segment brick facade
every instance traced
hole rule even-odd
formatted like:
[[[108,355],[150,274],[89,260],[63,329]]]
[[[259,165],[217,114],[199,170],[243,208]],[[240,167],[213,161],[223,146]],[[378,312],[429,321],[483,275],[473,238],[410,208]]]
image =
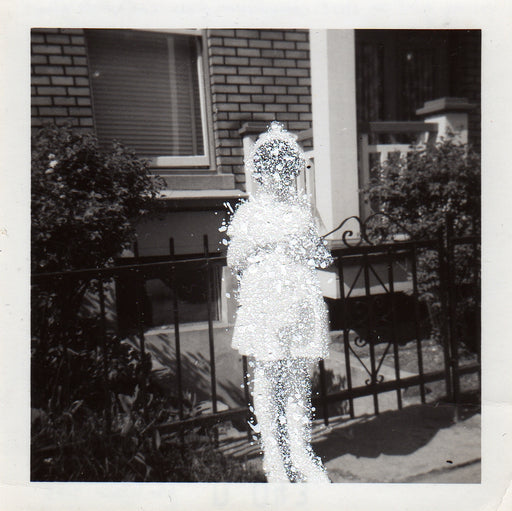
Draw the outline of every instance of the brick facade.
[[[162,255],[168,253],[168,235],[172,233],[179,253],[202,253],[202,236],[190,237],[192,232],[207,233],[212,241],[219,237],[218,224],[225,211],[224,200],[235,201],[240,191],[245,189],[245,175],[243,165],[243,141],[239,131],[245,123],[282,121],[290,131],[296,132],[312,128],[312,109],[309,30],[253,29],[209,29],[203,38],[204,74],[209,132],[210,168],[165,168],[158,171],[165,177],[170,192],[162,202],[166,209],[164,216],[139,225],[139,247],[141,255]],[[94,117],[85,32],[81,29],[44,29],[32,29],[31,51],[31,69],[32,125],[35,130],[47,123],[63,124],[68,122],[81,130],[94,130]],[[480,40],[473,31],[460,31],[460,43],[464,49],[454,71],[456,88],[451,95],[466,97],[479,106],[470,115],[470,141],[478,146],[480,139]]]
[[[83,30],[79,29],[45,29],[33,29],[31,35],[31,86],[32,126],[36,128],[48,123],[62,124],[69,122],[74,126],[85,129],[93,129],[93,115],[91,103],[91,92],[88,73],[87,55]]]
[[[242,140],[238,130],[246,121],[283,121],[288,129],[295,132],[311,128],[312,120],[309,37],[309,30],[216,29],[207,31],[205,41],[208,60],[204,75],[209,82],[213,139],[215,162],[211,172],[234,176],[236,188],[244,188],[243,153]],[[84,31],[80,29],[44,29],[32,29],[31,51],[32,101],[32,127],[37,128],[50,121],[60,125],[66,122],[83,129],[94,129],[90,82]],[[475,31],[460,31],[461,56],[455,71],[459,78],[454,80],[456,87],[452,95],[466,97],[479,106],[469,115],[470,142],[478,147],[480,142],[480,34]]]
[[[242,187],[244,182],[242,141],[238,132],[243,123],[249,121],[269,121],[276,120],[284,122],[289,130],[298,131],[311,128],[311,106],[309,42],[307,30],[232,30],[208,30],[208,49],[210,85],[211,89],[217,168],[223,173],[234,173],[237,185]]]
[[[283,121],[290,130],[299,131],[312,127],[308,30],[232,30],[208,30],[206,40],[209,63],[205,72],[210,85],[216,170],[223,174],[234,174],[237,187],[243,188],[244,181],[242,140],[238,131],[245,121]],[[73,126],[92,130],[94,126],[86,46],[83,29],[32,29],[31,49],[32,53],[31,69],[32,85],[32,127],[37,128],[47,123],[62,124],[69,121]]]

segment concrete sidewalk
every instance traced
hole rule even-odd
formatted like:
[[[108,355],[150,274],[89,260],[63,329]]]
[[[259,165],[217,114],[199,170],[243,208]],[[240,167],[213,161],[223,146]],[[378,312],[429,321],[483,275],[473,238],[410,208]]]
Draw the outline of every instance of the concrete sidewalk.
[[[313,444],[316,453],[321,456],[333,482],[373,482],[480,483],[480,408],[468,406],[459,410],[459,421],[455,420],[455,407],[445,404],[418,405],[419,397],[402,392],[403,410],[397,410],[397,398],[395,390],[379,394],[379,415],[375,416],[372,396],[354,399],[355,420],[345,416],[332,419],[326,428],[322,421],[316,421],[313,430]],[[208,357],[208,331],[192,326],[182,329],[182,366],[184,391],[196,397],[198,402],[210,402],[210,369]],[[245,402],[242,381],[242,359],[230,346],[232,328],[215,326],[215,339],[217,394],[221,406],[227,408],[242,406]],[[163,384],[167,375],[170,393],[175,386],[175,358],[173,332],[168,329],[146,333],[146,350],[152,354],[154,371],[161,374]],[[223,424],[221,428],[221,448],[224,453],[261,468],[261,457],[257,442],[250,444],[245,433]],[[333,344],[330,357],[325,362],[325,368],[340,376],[345,376],[345,361],[343,353]],[[363,386],[368,376],[360,363],[352,368],[353,386]],[[387,380],[394,379],[394,368],[383,365],[379,372]],[[410,375],[402,370],[401,377]]]
[[[364,416],[352,420],[343,417],[332,420],[327,428],[320,422],[315,423],[313,431],[313,448],[322,459],[333,483],[471,483],[480,484],[480,413],[476,407],[467,407],[460,409],[460,419],[455,421],[455,408],[450,405],[411,405],[400,410],[384,412],[377,416]],[[246,436],[230,439],[224,438],[221,444],[222,452],[261,469],[261,456],[257,443],[250,445]]]
[[[433,483],[437,482],[480,483],[480,415],[475,409],[467,408],[462,411],[460,419],[455,422],[455,407],[448,405],[412,405],[401,410],[385,412],[375,417],[365,417],[348,421],[339,420],[333,424],[330,431],[315,432],[314,445],[316,453],[322,457],[333,482],[416,482]]]

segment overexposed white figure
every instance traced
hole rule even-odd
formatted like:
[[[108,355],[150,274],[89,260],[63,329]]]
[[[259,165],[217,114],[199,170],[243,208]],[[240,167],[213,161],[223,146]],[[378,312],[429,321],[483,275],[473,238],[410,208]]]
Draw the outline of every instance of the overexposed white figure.
[[[328,318],[326,308],[314,268],[327,266],[333,261],[323,241],[319,238],[307,197],[299,195],[294,187],[294,179],[306,167],[306,160],[293,135],[286,131],[281,124],[273,122],[266,133],[260,135],[246,163],[253,177],[260,185],[258,191],[238,207],[228,227],[228,264],[237,276],[239,285],[238,298],[239,303],[232,344],[241,354],[254,357],[253,388],[254,409],[260,433],[264,457],[264,468],[269,482],[330,482],[319,458],[314,455],[311,445],[311,391],[310,370],[313,363],[328,355]]]

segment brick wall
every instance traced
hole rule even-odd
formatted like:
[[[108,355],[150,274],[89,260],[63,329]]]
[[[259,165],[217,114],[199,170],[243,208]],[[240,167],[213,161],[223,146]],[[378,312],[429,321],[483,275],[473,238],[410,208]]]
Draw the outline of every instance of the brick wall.
[[[269,121],[276,120],[284,122],[288,129],[294,132],[310,128],[312,119],[311,108],[309,44],[307,30],[209,30],[207,39],[208,47],[209,67],[217,166],[221,173],[234,173],[236,183],[242,187],[244,182],[242,141],[238,131],[245,121]]]
[[[36,128],[48,123],[62,124],[69,121],[75,126],[85,129],[91,129],[93,125],[93,117],[91,103],[91,94],[88,74],[87,59],[84,35],[82,29],[33,29],[31,35],[31,88],[32,126]]]
[[[238,131],[245,121],[267,121],[278,120],[284,122],[289,130],[297,132],[311,127],[311,102],[308,30],[209,30],[207,38],[209,67],[207,71],[212,99],[213,132],[217,171],[226,174],[234,173],[237,187],[243,187],[244,180],[242,140]],[[85,40],[82,29],[48,29],[32,29],[32,55],[31,66],[32,88],[32,125],[36,128],[46,123],[62,124],[68,122],[85,129],[93,129],[93,117]]]

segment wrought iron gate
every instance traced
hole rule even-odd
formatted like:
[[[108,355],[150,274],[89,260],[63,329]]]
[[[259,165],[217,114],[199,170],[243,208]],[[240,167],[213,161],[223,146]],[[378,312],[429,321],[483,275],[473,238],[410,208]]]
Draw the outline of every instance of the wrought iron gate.
[[[333,297],[330,301],[332,327],[342,332],[342,343],[345,360],[346,389],[330,392],[323,383],[317,401],[327,424],[329,415],[329,404],[345,400],[351,417],[355,416],[354,399],[364,396],[373,396],[373,413],[379,414],[379,397],[383,392],[395,391],[397,409],[403,408],[403,389],[418,387],[421,402],[426,403],[426,383],[444,380],[446,398],[455,404],[461,402],[461,375],[476,373],[480,376],[480,240],[479,236],[454,237],[450,226],[435,239],[421,240],[402,239],[383,243],[374,243],[367,234],[367,224],[355,216],[340,224],[339,230],[350,221],[358,223],[360,234],[356,238],[351,230],[344,231],[339,244],[332,249],[336,267],[331,269],[329,281],[337,283],[326,291]],[[425,368],[424,344],[433,334],[442,350],[443,366],[436,370]],[[404,375],[401,365],[401,348],[404,344],[403,334],[404,324],[409,326],[409,343],[415,343],[415,370]],[[461,365],[460,352],[469,348],[475,352],[474,360]],[[367,377],[363,384],[356,385],[353,380],[354,368],[363,370]],[[385,364],[392,370],[393,377],[382,375],[382,369]],[[323,360],[320,364],[320,378],[325,383],[325,366]]]

